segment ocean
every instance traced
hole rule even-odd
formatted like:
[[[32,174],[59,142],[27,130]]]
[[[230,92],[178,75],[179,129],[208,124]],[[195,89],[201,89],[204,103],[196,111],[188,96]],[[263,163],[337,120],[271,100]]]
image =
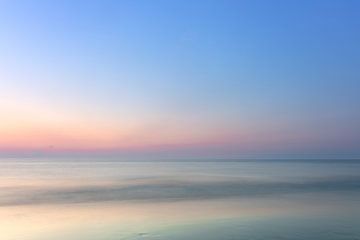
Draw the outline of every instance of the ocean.
[[[290,160],[174,161],[110,161],[99,159],[12,159],[0,159],[0,240],[133,240],[137,239],[162,240],[284,240],[288,239],[305,240],[360,240],[360,160]]]

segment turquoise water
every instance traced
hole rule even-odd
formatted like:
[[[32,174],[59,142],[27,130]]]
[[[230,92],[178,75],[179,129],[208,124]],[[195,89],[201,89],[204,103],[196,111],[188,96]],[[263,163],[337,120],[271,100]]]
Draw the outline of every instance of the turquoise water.
[[[97,160],[73,160],[1,159],[0,164],[0,226],[2,226],[0,239],[33,240],[48,240],[67,239],[71,240],[130,239],[172,239],[176,240],[189,239],[318,239],[360,239],[360,161],[335,160],[327,161],[234,161],[210,162],[124,162]]]

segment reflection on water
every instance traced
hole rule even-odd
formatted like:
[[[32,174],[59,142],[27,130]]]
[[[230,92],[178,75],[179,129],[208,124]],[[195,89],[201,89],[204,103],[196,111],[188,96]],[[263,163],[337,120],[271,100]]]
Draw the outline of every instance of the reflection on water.
[[[360,161],[342,161],[288,162],[284,161],[222,162],[122,162],[78,161],[1,159],[0,164],[0,213],[1,239],[32,240],[54,240],[67,239],[71,240],[132,239],[282,239],[360,239]]]

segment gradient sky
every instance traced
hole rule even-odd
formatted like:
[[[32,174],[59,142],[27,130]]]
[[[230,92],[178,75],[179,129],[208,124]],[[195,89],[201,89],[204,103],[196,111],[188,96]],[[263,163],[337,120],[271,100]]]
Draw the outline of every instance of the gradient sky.
[[[0,155],[75,154],[175,158],[234,158],[244,156],[305,155],[310,156],[328,155],[342,157],[360,155],[360,2],[353,0],[256,1],[224,0],[175,1],[157,0],[94,1],[4,0],[0,2]]]

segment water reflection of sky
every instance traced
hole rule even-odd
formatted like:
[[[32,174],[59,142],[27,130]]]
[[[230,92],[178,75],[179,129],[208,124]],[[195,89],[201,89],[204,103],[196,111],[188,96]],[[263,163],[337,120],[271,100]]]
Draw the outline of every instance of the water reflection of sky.
[[[311,239],[311,234],[318,234],[316,239],[346,239],[359,237],[359,222],[355,218],[360,212],[360,164],[354,163],[250,163],[132,163],[78,163],[1,161],[0,224],[2,228],[2,239],[36,240],[79,239],[89,240],[112,239],[244,239],[277,239],[281,237],[288,239]],[[319,233],[316,229],[326,230],[331,228],[330,235]],[[300,235],[302,230],[307,231],[307,235]],[[279,229],[269,232],[269,228]]]

